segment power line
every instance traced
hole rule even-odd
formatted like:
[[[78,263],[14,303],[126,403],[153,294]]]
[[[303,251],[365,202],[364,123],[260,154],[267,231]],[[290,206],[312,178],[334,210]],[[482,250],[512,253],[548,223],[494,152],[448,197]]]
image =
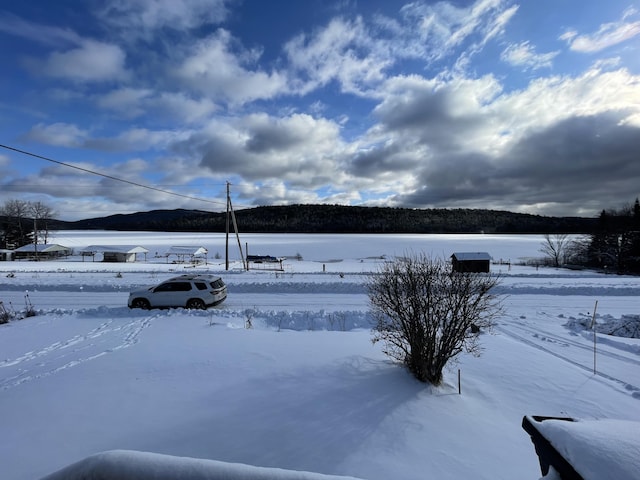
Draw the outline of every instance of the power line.
[[[209,200],[201,198],[174,192],[128,180],[88,169],[63,162],[47,157],[1,144],[0,147],[11,151],[36,158],[56,164],[81,171],[87,173],[103,177],[112,180],[129,184],[135,186],[182,198],[219,205],[227,205],[222,202]]]

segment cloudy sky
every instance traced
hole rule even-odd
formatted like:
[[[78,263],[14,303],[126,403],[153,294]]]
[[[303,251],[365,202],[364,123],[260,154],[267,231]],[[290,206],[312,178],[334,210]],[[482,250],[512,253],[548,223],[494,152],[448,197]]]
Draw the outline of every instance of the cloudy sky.
[[[0,3],[0,144],[0,204],[9,199],[40,200],[54,208],[57,217],[67,220],[163,208],[225,209],[227,181],[235,208],[306,203],[401,206],[415,208],[488,208],[547,215],[595,215],[604,208],[618,208],[640,196],[640,3],[636,0],[453,0],[449,1],[345,0],[57,0]]]

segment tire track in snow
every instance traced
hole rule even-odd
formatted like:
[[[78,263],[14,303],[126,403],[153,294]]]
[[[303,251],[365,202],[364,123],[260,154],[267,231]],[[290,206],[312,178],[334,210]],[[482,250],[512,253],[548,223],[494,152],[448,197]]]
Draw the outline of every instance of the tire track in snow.
[[[133,320],[133,321],[112,327],[113,320],[106,321],[86,334],[76,335],[67,340],[54,343],[37,351],[28,352],[14,359],[6,360],[0,363],[0,369],[7,368],[10,376],[0,379],[0,390],[6,390],[34,380],[50,376],[65,370],[125,348],[131,347],[139,342],[141,333],[147,328],[158,315]],[[106,335],[103,343],[107,343],[113,339],[118,339],[115,345],[105,347],[93,341]]]
[[[542,329],[530,327],[520,324],[514,323],[510,323],[508,327],[517,329],[543,341],[551,341],[560,345],[574,347],[589,352],[593,351],[593,345],[586,345],[577,341],[566,338]],[[621,354],[601,349],[598,351],[598,355],[607,357],[626,363],[630,363],[640,368],[640,360],[633,359]]]
[[[508,329],[503,326],[496,325],[494,329],[512,338],[528,345],[536,349],[549,354],[581,369],[593,374],[593,368],[586,366],[579,362],[552,350],[538,343]],[[594,376],[600,377],[618,384],[622,386],[624,390],[631,394],[632,397],[640,400],[640,387],[629,383],[629,382],[601,372],[597,372]],[[566,343],[565,338],[562,343]]]

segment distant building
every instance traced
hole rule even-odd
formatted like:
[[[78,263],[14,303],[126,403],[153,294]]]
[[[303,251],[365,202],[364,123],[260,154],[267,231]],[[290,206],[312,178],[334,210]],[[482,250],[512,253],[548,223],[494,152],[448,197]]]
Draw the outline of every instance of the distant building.
[[[485,252],[456,252],[451,255],[453,271],[462,272],[487,273],[490,271],[490,266],[491,256]]]
[[[171,256],[176,256],[175,263],[183,263],[187,262],[192,263],[206,263],[208,251],[205,247],[199,246],[171,246],[166,255],[168,263]]]
[[[13,250],[16,259],[52,259],[70,255],[72,253],[72,249],[58,244],[28,244]]]
[[[146,255],[150,250],[140,246],[110,246],[92,245],[83,250],[80,254],[84,257],[90,255],[95,262],[95,255],[101,253],[103,262],[121,263],[130,262],[135,262],[138,258],[138,254],[143,254],[146,261]]]
[[[0,250],[0,261],[12,261],[14,258],[14,254],[13,250],[1,249]]]

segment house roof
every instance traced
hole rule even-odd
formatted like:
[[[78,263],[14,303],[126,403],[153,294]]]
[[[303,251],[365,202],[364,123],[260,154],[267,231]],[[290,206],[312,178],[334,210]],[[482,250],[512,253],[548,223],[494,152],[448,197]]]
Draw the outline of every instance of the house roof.
[[[32,252],[45,253],[61,252],[70,251],[71,249],[58,244],[29,244],[18,248],[13,251],[17,252],[21,252],[28,253]]]
[[[83,253],[89,253],[93,254],[98,253],[121,253],[125,254],[140,253],[147,253],[150,251],[145,248],[140,246],[122,245],[111,245],[107,246],[101,245],[91,245],[83,249]]]
[[[486,252],[455,252],[450,256],[458,261],[474,261],[483,260],[490,261],[492,257]]]
[[[168,255],[202,255],[208,253],[207,249],[201,246],[172,246],[167,252]]]

